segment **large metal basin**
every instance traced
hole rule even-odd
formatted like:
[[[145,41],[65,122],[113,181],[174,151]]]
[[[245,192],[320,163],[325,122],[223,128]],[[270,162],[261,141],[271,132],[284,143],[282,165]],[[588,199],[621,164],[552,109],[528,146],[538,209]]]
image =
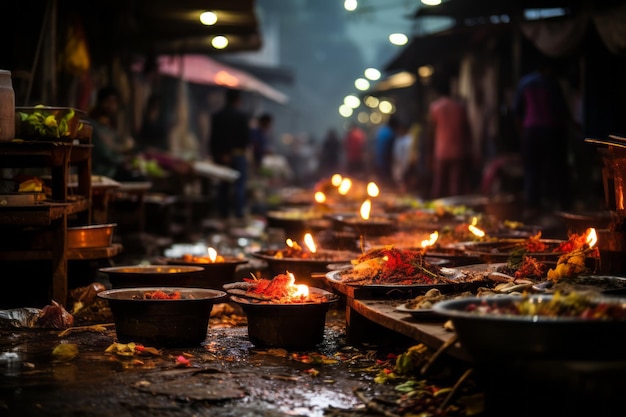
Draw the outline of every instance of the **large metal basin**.
[[[214,304],[222,301],[228,296],[225,292],[217,290],[198,288],[164,287],[143,287],[106,290],[98,293],[98,297],[105,299],[108,303],[114,318],[117,339],[121,343],[128,343],[133,342],[157,348],[166,347],[191,347],[201,344],[207,337],[209,317]],[[144,299],[145,293],[159,290],[169,294],[176,292],[180,293],[181,299]]]

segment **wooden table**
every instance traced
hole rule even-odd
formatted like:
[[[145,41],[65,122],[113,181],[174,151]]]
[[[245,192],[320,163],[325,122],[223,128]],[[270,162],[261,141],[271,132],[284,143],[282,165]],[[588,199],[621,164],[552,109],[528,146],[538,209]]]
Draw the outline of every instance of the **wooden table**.
[[[364,287],[346,285],[333,280],[327,280],[330,287],[345,299],[346,307],[346,330],[348,338],[352,343],[373,342],[381,342],[383,338],[393,337],[395,333],[414,340],[435,350],[439,349],[454,337],[454,333],[444,328],[445,320],[433,316],[421,319],[416,318],[409,314],[396,311],[396,307],[404,303],[415,296],[411,291],[405,292],[400,291],[384,293],[376,289]],[[446,349],[448,354],[462,360],[471,360],[470,356],[459,344],[456,343]]]

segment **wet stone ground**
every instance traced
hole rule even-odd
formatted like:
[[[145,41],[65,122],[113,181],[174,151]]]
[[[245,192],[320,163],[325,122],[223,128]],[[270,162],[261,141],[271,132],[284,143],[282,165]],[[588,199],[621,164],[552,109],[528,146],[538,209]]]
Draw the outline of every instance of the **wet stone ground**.
[[[382,384],[375,381],[376,376],[394,369],[395,356],[410,346],[398,346],[394,349],[371,346],[351,346],[346,341],[345,318],[339,306],[328,311],[323,342],[307,351],[256,348],[248,339],[245,317],[236,316],[211,319],[207,339],[201,346],[183,349],[160,349],[156,355],[124,356],[105,352],[115,341],[115,329],[110,324],[100,331],[73,331],[61,337],[59,330],[0,329],[0,416],[152,416],[248,416],[252,417],[295,416],[392,416],[408,415],[408,410],[397,406],[401,395],[395,387],[407,378]],[[52,354],[59,344],[75,345],[79,353],[65,357]],[[451,386],[458,375],[453,374],[446,383]],[[461,415],[458,411],[440,415]]]

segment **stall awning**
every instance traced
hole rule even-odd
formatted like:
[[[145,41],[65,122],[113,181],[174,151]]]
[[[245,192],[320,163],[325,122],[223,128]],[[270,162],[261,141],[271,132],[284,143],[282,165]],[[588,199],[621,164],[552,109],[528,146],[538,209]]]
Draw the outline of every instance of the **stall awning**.
[[[493,35],[504,31],[504,28],[497,26],[487,27],[467,29],[454,29],[422,36],[416,36],[411,41],[403,50],[384,67],[385,72],[391,73],[406,70],[414,73],[418,67],[425,65],[433,65],[446,60],[455,60],[472,45]]]
[[[194,54],[186,54],[184,55],[161,55],[157,57],[158,67],[161,74],[183,79],[185,81],[198,84],[221,86],[257,93],[280,104],[288,103],[288,99],[286,95],[248,73],[220,62],[206,55]],[[140,61],[135,68],[139,72],[143,66]]]
[[[435,6],[421,6],[414,15],[415,18],[430,16],[450,17],[460,21],[467,20],[474,23],[480,23],[477,19],[486,18],[485,22],[500,22],[499,18],[491,21],[490,17],[497,17],[506,15],[510,17],[515,16],[519,16],[523,18],[525,10],[566,9],[568,14],[574,13],[584,9],[600,9],[613,7],[622,3],[624,0],[605,0],[601,1],[593,0],[470,0],[449,0]]]

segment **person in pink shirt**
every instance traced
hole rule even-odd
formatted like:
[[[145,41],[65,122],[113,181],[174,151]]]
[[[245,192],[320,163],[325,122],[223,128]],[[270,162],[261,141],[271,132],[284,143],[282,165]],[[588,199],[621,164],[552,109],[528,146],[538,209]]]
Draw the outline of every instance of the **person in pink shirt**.
[[[429,104],[427,131],[431,158],[433,180],[431,192],[431,198],[438,198],[469,193],[471,181],[470,169],[471,165],[471,148],[472,138],[466,106],[463,102],[450,96],[448,79],[437,80],[434,87],[438,97]]]
[[[572,119],[565,97],[551,60],[541,58],[536,65],[537,69],[521,78],[516,91],[514,106],[518,126],[522,140],[522,154],[524,170],[524,190],[526,217],[534,218],[544,210],[556,208],[562,210],[569,210],[571,206],[571,190],[568,131]]]

